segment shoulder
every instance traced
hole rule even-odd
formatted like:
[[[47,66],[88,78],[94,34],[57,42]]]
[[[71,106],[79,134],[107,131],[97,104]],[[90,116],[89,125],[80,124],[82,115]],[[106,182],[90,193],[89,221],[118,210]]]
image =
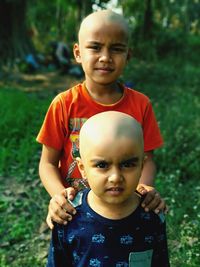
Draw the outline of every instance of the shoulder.
[[[81,93],[82,84],[78,84],[70,88],[65,90],[66,91],[61,92],[55,97],[53,101],[62,101],[67,100],[72,97],[76,96],[76,95]]]
[[[63,106],[65,107],[70,105],[74,102],[76,102],[78,97],[81,93],[82,84],[77,84],[77,85],[70,88],[65,91],[62,92],[55,96],[53,100],[52,101],[50,106],[57,107]]]
[[[150,101],[149,97],[142,93],[134,89],[127,87],[125,87],[125,90],[126,94],[130,96],[131,97],[133,97],[137,99],[138,100],[146,102],[150,102]]]
[[[82,190],[84,191],[79,191],[75,197],[72,201],[70,200],[68,200],[69,203],[75,208],[76,208],[81,205],[83,204],[83,198],[88,190]]]
[[[146,212],[140,205],[139,210],[141,222],[142,220],[144,223],[148,223],[152,224],[156,226],[157,225],[165,224],[165,220],[166,220],[165,216],[163,212],[161,212],[158,214],[156,214],[156,213],[152,211]]]

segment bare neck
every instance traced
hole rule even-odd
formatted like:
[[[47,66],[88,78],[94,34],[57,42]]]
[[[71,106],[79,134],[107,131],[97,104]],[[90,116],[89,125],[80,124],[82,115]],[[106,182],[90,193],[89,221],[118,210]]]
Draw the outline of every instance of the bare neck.
[[[107,105],[112,104],[113,104],[119,101],[123,95],[123,90],[119,84],[117,82],[113,84],[107,85],[95,85],[95,87],[93,87],[87,84],[87,82],[85,83],[86,89],[93,100],[99,103]]]

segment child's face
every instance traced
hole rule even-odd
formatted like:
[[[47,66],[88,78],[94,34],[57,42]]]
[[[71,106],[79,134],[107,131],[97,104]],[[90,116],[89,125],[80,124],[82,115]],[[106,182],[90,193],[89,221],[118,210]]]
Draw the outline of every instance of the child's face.
[[[99,85],[106,85],[110,84],[115,83],[121,74],[127,62],[129,52],[128,47],[128,39],[127,32],[124,27],[124,26],[119,23],[115,22],[107,22],[106,24],[102,21],[93,22],[93,24],[88,26],[81,30],[79,37],[79,44],[75,44],[74,48],[74,52],[77,62],[81,63],[84,71],[85,72],[86,84],[92,87]]]
[[[90,146],[87,145],[87,151],[84,155],[82,163],[78,165],[83,176],[87,179],[95,199],[104,205],[119,205],[128,203],[132,200],[133,194],[138,184],[139,179],[141,175],[142,168],[143,162],[143,150],[140,143],[133,140],[133,138],[129,138],[122,136],[117,140],[113,140],[113,142],[107,142],[106,138],[100,142],[96,141]]]

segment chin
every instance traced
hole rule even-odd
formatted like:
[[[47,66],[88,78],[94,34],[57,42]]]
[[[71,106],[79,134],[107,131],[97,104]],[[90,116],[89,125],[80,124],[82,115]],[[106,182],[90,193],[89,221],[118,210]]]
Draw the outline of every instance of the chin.
[[[107,204],[115,206],[116,205],[122,205],[123,203],[127,201],[127,199],[121,198],[114,198],[112,199],[107,199],[106,202]]]

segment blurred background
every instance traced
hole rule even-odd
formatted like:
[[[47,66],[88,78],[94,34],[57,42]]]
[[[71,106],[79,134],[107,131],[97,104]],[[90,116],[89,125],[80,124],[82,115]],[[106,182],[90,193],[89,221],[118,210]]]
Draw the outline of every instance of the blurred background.
[[[109,8],[124,15],[129,22],[131,30],[131,40],[130,44],[133,56],[121,78],[123,82],[150,97],[166,144],[155,152],[155,158],[158,168],[156,186],[168,203],[169,211],[167,222],[168,240],[172,267],[200,267],[200,261],[200,185],[199,181],[200,167],[199,161],[200,157],[200,34],[199,18],[200,14],[200,0],[125,0],[121,1],[63,0],[40,1],[26,0],[0,0],[0,136],[1,140],[0,155],[0,210],[1,214],[0,227],[0,267],[7,267],[34,267],[45,266],[50,237],[50,233],[45,222],[49,197],[41,184],[38,174],[38,165],[41,147],[35,140],[50,102],[56,94],[84,80],[83,72],[80,66],[75,63],[72,52],[73,43],[77,41],[77,33],[81,20],[88,14],[98,9]]]

